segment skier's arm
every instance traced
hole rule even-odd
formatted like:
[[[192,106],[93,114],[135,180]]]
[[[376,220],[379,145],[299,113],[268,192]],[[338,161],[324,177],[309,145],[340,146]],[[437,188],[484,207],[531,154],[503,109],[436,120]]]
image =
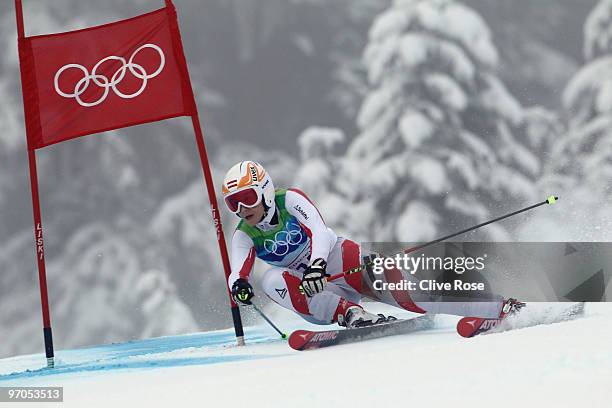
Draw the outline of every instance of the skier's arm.
[[[297,189],[289,189],[286,194],[285,199],[285,205],[287,210],[291,215],[295,216],[302,225],[310,231],[310,235],[312,246],[311,261],[318,259],[322,259],[326,261],[337,240],[336,234],[328,228],[318,210],[315,206],[307,197],[304,193]]]
[[[240,230],[236,230],[232,236],[231,251],[231,273],[228,279],[228,287],[231,288],[235,281],[241,278],[248,281],[252,270],[255,258],[255,249],[251,238],[244,232]]]

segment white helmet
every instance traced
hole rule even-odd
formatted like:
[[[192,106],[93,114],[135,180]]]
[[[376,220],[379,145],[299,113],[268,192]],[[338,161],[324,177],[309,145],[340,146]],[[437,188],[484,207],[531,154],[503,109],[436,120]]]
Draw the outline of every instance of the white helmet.
[[[241,205],[248,207],[253,207],[259,204],[263,198],[264,203],[268,209],[275,209],[275,191],[272,180],[268,173],[259,163],[252,161],[242,161],[229,169],[224,178],[222,188],[222,192],[226,205],[231,212],[238,213]]]

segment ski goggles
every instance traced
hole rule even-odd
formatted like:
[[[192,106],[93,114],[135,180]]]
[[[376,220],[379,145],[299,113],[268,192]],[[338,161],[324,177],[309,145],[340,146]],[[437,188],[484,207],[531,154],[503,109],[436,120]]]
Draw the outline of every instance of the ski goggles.
[[[240,205],[248,208],[252,208],[258,205],[261,201],[261,194],[253,187],[237,191],[228,195],[224,199],[226,204],[229,210],[234,213],[238,213],[240,209]]]

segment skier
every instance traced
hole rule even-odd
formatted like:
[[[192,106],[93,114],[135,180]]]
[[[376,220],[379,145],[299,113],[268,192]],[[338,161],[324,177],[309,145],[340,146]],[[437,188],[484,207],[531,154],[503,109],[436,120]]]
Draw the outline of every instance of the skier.
[[[272,266],[263,276],[262,287],[266,295],[276,303],[295,312],[308,321],[317,324],[330,324],[335,322],[350,329],[381,323],[394,318],[368,312],[359,304],[362,298],[361,275],[357,273],[328,282],[327,277],[359,266],[362,261],[360,244],[338,235],[326,225],[319,211],[303,192],[294,188],[275,190],[271,177],[259,163],[252,161],[243,161],[230,168],[223,181],[222,192],[227,208],[241,219],[232,237],[231,250],[231,273],[227,282],[233,298],[238,304],[250,305],[255,293],[249,280],[256,256]],[[486,302],[413,302],[407,295],[395,300],[396,306],[418,313],[442,313],[498,319],[525,305],[512,299]]]

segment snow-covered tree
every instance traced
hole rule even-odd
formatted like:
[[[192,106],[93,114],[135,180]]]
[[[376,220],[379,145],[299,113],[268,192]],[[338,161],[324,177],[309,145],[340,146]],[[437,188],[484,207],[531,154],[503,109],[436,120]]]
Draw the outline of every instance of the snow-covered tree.
[[[564,130],[561,120],[556,112],[545,108],[541,106],[537,106],[524,109],[524,134],[528,146],[536,151],[541,152],[545,155],[550,153],[551,147],[558,137]]]
[[[155,254],[163,246],[163,242],[144,242],[137,236],[132,237],[116,227],[99,222],[91,222],[66,240],[63,252],[47,260],[47,276],[52,319],[56,344],[61,348],[126,340],[132,338],[177,334],[196,331],[199,327],[193,315],[179,294],[167,271],[158,270]],[[40,348],[40,299],[37,288],[38,284],[37,274],[34,268],[30,269],[28,261],[32,258],[32,233],[28,229],[7,242],[0,252],[1,286],[8,289],[0,299],[0,327],[7,328],[6,334],[14,329],[19,342],[6,341],[2,353],[22,353]]]
[[[584,28],[584,54],[587,60],[593,60],[599,57],[609,54],[612,47],[612,0],[601,0],[588,16]]]
[[[340,159],[340,169],[330,193],[345,199],[337,204],[344,207],[344,228],[360,239],[417,241],[434,238],[438,233],[448,232],[485,219],[514,204],[534,198],[533,178],[539,171],[539,161],[513,134],[523,119],[523,109],[496,76],[498,56],[487,25],[476,12],[453,0],[396,0],[393,5],[375,19],[364,55],[370,89],[362,105],[357,119],[360,133],[351,143],[345,156]],[[500,226],[487,229],[488,236],[500,239],[508,236]]]
[[[336,0],[332,3],[334,13],[328,13],[328,18],[336,20],[334,22],[339,28],[332,39],[332,47],[329,58],[333,61],[332,75],[335,83],[329,96],[342,110],[348,118],[355,118],[359,109],[359,105],[367,91],[367,84],[364,65],[361,56],[362,51],[367,42],[367,31],[373,20],[379,13],[389,6],[390,0]]]
[[[293,184],[307,193],[309,197],[323,210],[324,221],[335,228],[340,227],[345,214],[343,198],[331,192],[336,182],[338,167],[338,156],[334,151],[345,142],[345,135],[343,131],[337,128],[311,127],[302,132],[298,139],[302,163],[294,179]],[[338,230],[340,234],[348,231],[342,231]]]
[[[612,28],[612,0],[601,0],[588,17],[584,26],[585,39],[584,50],[586,63],[574,76],[567,85],[563,94],[563,104],[568,121],[568,131],[554,145],[544,178],[541,184],[565,197],[569,211],[564,218],[560,207],[558,215],[564,222],[572,239],[598,240],[611,238],[609,232],[612,225],[612,214],[608,204],[612,194]],[[599,221],[593,225],[593,220]]]

